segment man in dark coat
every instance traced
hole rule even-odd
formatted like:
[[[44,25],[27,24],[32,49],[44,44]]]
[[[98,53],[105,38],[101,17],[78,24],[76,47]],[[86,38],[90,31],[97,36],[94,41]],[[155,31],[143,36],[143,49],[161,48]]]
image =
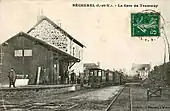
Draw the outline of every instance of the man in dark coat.
[[[71,75],[71,84],[75,84],[75,75],[74,70],[72,70]]]
[[[8,76],[9,78],[9,86],[10,88],[12,84],[14,88],[15,87],[16,75],[16,74],[13,68],[11,68],[11,69]]]

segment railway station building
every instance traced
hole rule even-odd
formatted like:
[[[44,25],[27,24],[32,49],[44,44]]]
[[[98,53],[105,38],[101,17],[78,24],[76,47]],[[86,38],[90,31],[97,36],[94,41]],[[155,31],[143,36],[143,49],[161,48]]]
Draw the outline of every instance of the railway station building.
[[[70,35],[59,26],[53,22],[53,21],[48,18],[44,16],[42,16],[39,20],[36,25],[31,28],[27,33],[21,32],[20,32],[12,37],[1,44],[1,80],[3,80],[2,85],[9,84],[8,74],[10,70],[10,68],[14,68],[15,71],[17,75],[17,78],[23,79],[27,79],[29,80],[28,84],[32,85],[39,84],[56,85],[54,84],[69,84],[70,78],[70,72],[75,71],[75,72],[79,72],[83,71],[83,65],[82,61],[83,57],[83,49],[85,46]]]

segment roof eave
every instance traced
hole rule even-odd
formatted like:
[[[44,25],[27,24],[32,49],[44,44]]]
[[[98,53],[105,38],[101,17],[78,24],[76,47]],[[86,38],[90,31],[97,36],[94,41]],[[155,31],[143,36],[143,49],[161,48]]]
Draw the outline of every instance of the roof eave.
[[[32,31],[34,29],[36,29],[34,28],[44,20],[46,20],[52,24],[55,28],[60,28],[60,30],[64,32],[64,33],[68,35],[68,37],[79,45],[83,48],[84,46],[85,48],[87,47],[74,38],[60,27],[47,17],[46,16],[42,16],[40,20],[29,30],[26,32],[28,33]]]

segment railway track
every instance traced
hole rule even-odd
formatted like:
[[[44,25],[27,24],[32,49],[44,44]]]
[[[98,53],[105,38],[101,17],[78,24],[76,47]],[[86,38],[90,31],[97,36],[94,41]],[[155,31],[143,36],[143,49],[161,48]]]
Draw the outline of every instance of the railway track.
[[[36,99],[34,98],[23,98],[24,100],[23,99],[22,101],[22,97],[18,98],[14,97],[16,98],[14,99],[21,100],[19,104],[14,104],[14,102],[12,103],[6,101],[10,100],[15,98],[5,98],[6,102],[5,105],[7,110],[13,110],[30,111],[38,111],[36,110],[44,111],[48,111],[61,110],[59,111],[68,110],[73,110],[78,108],[82,105],[80,101],[72,98],[72,97],[80,95],[87,92],[95,91],[97,89],[85,89],[83,92],[83,90],[75,92],[67,93],[56,94],[54,93],[50,93],[47,95],[40,98],[37,97]],[[95,101],[90,103],[86,103],[89,104],[91,108],[96,107],[97,105],[97,109],[100,109],[101,107],[105,107],[107,106],[109,102],[103,104],[103,102]],[[0,110],[5,108],[1,105]],[[70,99],[71,98],[73,99]]]
[[[117,99],[121,94],[123,92],[124,88],[122,89],[117,93],[108,106],[105,110],[105,111],[109,111],[111,107]]]
[[[96,107],[96,110],[100,110],[101,111],[100,108],[106,108],[102,111],[146,111],[169,111],[170,109],[170,101],[156,100],[148,101],[146,95],[146,90],[139,87],[125,87],[119,91],[112,99],[113,100],[106,101],[109,103],[98,103],[92,102],[91,105]],[[5,97],[4,99],[7,100],[3,103],[5,103],[6,110],[5,110],[3,105],[0,106],[0,110],[6,111],[11,110],[31,111],[54,111],[60,110],[64,111],[66,110],[77,111],[76,109],[80,107],[81,104],[80,101],[74,101],[70,100],[70,98],[94,90],[83,90],[85,91],[80,91],[67,93],[63,94],[57,94],[57,96],[54,92],[49,94],[51,96],[45,96],[41,98],[33,99],[28,100],[24,98],[25,100],[21,101],[20,104],[17,104],[8,102],[9,99],[14,99],[12,98],[8,98],[8,101]],[[39,99],[43,100],[41,101],[37,100]],[[22,100],[22,98],[18,98],[21,100]],[[99,107],[97,108],[96,106],[98,105]],[[82,105],[86,105],[84,104],[82,103]]]
[[[77,106],[76,106],[70,110],[68,111],[83,111],[81,110],[86,111],[86,110],[89,111],[105,111],[106,107],[110,107],[108,105],[110,104],[111,107],[111,105],[110,102],[115,100],[111,100],[110,98],[115,98],[119,96],[117,95],[122,93],[121,92],[123,88],[122,86],[117,87],[115,86],[111,86],[111,87],[100,89],[97,90],[91,93],[89,93],[86,95],[82,95],[78,97],[70,99],[72,100],[70,101],[75,101],[73,102],[77,103]],[[114,94],[117,93],[116,95]]]
[[[14,97],[16,98],[12,97],[8,98],[4,98],[5,102],[3,101],[5,103],[3,106],[1,103],[0,108],[0,110],[7,111],[12,110],[29,111],[35,111],[33,110],[38,111],[36,110],[44,111],[48,111],[67,110],[71,109],[71,108],[76,106],[77,104],[73,102],[68,102],[67,100],[70,98],[81,94],[84,93],[91,91],[90,89],[87,89],[83,90],[74,92],[70,92],[59,94],[55,94],[57,93],[53,92],[47,95],[42,97],[32,98],[23,98],[23,101],[21,96],[19,99],[22,100],[17,104],[10,102],[9,103],[10,99],[13,99],[18,100],[18,98]],[[4,106],[5,104],[5,108]]]
[[[154,98],[151,100],[147,100],[146,89],[130,87],[126,87],[116,95],[112,100],[108,106],[105,110],[106,111],[170,111],[170,100],[167,99],[167,100],[159,98]]]

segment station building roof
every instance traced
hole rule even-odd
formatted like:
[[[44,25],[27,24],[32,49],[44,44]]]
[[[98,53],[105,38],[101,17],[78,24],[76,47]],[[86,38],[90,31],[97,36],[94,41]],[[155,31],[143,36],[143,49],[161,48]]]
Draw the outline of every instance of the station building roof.
[[[33,41],[38,44],[40,44],[45,47],[48,48],[52,49],[53,52],[58,52],[60,55],[62,57],[69,61],[74,61],[78,62],[81,60],[77,58],[59,49],[51,44],[48,43],[44,41],[32,36],[28,34],[23,32],[20,32],[18,33],[7,40],[4,42],[0,44],[3,45],[8,45],[8,43],[11,39],[15,39],[14,38],[19,36],[23,36]]]
[[[69,36],[69,40],[70,39],[77,44],[82,47],[87,47],[80,42],[74,38],[69,34],[65,31],[59,26],[56,24],[51,20],[47,17],[45,16],[41,16],[40,20],[26,33],[30,33],[33,29],[34,30],[36,26],[40,24],[41,22],[45,20],[49,23],[54,27],[57,29],[58,28],[67,35],[68,38]]]
[[[136,70],[140,71],[145,70],[150,70],[151,69],[151,65],[149,64],[133,64],[132,66],[132,70]]]

